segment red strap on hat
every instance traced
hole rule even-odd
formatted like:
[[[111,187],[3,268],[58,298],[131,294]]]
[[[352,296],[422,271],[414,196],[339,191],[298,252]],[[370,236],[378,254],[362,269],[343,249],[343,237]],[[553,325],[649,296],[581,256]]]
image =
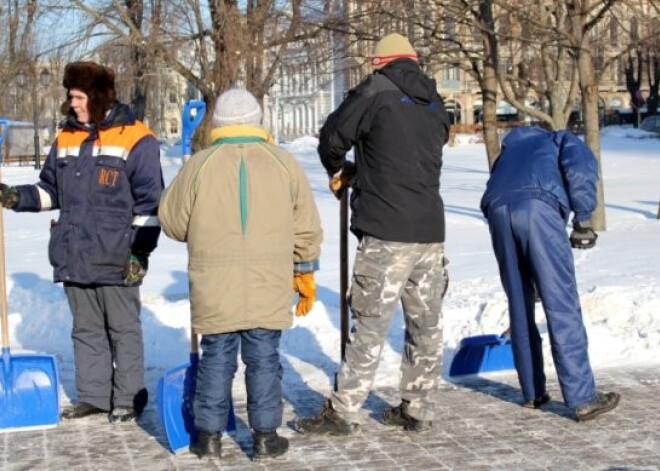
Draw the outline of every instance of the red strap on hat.
[[[372,66],[378,66],[386,64],[396,59],[405,58],[413,60],[417,62],[418,58],[417,54],[395,54],[397,55],[380,56],[376,56],[372,58],[371,62]]]

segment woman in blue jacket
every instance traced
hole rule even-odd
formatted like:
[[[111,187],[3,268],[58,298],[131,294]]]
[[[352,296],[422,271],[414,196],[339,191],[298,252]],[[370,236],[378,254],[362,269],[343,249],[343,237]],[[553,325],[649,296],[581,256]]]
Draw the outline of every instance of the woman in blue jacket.
[[[550,400],[546,387],[540,335],[534,319],[534,285],[538,291],[546,316],[551,349],[563,397],[567,406],[574,409],[577,421],[589,420],[616,407],[620,398],[619,393],[598,393],[589,360],[587,334],[583,323],[571,247],[585,249],[595,247],[597,236],[588,222],[597,203],[597,164],[593,154],[585,144],[571,133],[564,131],[549,131],[536,127],[520,127],[508,134],[502,144],[502,151],[494,166],[480,207],[488,221],[494,250],[499,267],[501,280],[508,299],[514,360],[526,407],[537,408]],[[566,231],[566,222],[573,211],[573,230],[569,238]]]

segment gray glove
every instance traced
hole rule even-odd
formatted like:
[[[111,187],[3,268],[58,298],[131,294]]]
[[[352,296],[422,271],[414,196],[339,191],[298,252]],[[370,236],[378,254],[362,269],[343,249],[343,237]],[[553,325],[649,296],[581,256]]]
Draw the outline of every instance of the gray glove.
[[[570,235],[569,239],[572,247],[579,249],[589,249],[595,247],[598,236],[587,221],[579,222],[575,221],[573,224],[573,230]]]
[[[19,198],[18,192],[15,188],[2,183],[0,183],[0,206],[10,209],[14,208],[18,204]]]

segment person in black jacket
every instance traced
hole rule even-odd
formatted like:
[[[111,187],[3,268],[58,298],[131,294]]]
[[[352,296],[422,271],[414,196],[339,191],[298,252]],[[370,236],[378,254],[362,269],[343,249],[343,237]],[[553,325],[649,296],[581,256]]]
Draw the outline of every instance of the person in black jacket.
[[[351,184],[351,230],[359,240],[349,298],[353,319],[353,327],[333,393],[317,416],[297,420],[297,430],[303,433],[341,435],[351,434],[358,422],[357,415],[369,393],[395,308],[401,300],[406,327],[402,363],[401,404],[385,411],[383,418],[385,424],[418,431],[431,428],[441,360],[442,336],[441,305],[448,281],[444,251],[445,228],[443,203],[439,193],[442,161],[442,149],[448,138],[449,119],[434,81],[425,75],[420,68],[417,55],[406,38],[395,33],[380,39],[371,62],[375,70],[350,92],[338,109],[330,115],[321,130],[318,150],[320,159],[330,178],[330,187],[337,197]],[[355,146],[355,163],[346,161],[346,153]]]
[[[513,130],[503,140],[501,152],[492,170],[480,207],[488,221],[494,250],[498,262],[502,283],[508,299],[513,356],[526,408],[538,408],[549,401],[544,372],[541,339],[535,320],[534,286],[536,287],[546,315],[551,351],[564,400],[567,406],[574,409],[577,421],[589,420],[616,407],[621,396],[615,392],[603,393],[597,391],[588,355],[588,340],[583,322],[571,248],[588,249],[595,247],[597,236],[589,222],[597,203],[597,187],[598,175],[596,159],[590,149],[579,139],[567,131],[548,131],[538,127],[521,127]],[[569,237],[566,231],[566,221],[573,212],[573,229]]]
[[[61,108],[65,118],[36,184],[11,186],[0,184],[0,205],[18,212],[59,211],[59,217],[50,226],[49,258],[54,272],[54,281],[63,283],[73,317],[72,336],[74,350],[77,402],[63,411],[63,419],[76,419],[95,414],[108,414],[111,422],[133,421],[145,408],[149,397],[144,382],[144,347],[140,316],[141,306],[139,288],[147,271],[148,258],[156,246],[160,233],[157,211],[163,185],[158,141],[152,131],[136,117],[128,106],[117,101],[114,70],[93,62],[71,62],[65,67],[62,86],[66,89],[67,100]]]

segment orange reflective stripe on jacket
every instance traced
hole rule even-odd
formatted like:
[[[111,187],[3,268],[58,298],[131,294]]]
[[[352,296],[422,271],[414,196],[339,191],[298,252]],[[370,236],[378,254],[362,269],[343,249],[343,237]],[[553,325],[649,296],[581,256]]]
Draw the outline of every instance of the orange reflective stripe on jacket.
[[[140,139],[144,138],[147,135],[154,135],[152,131],[140,121],[136,121],[133,125],[113,127],[100,130],[99,135],[100,137],[95,140],[92,150],[92,157],[103,155],[116,157],[126,160],[130,152]],[[57,138],[58,158],[63,158],[69,155],[78,156],[80,152],[80,147],[89,135],[89,130],[81,129],[74,130],[63,130]]]

